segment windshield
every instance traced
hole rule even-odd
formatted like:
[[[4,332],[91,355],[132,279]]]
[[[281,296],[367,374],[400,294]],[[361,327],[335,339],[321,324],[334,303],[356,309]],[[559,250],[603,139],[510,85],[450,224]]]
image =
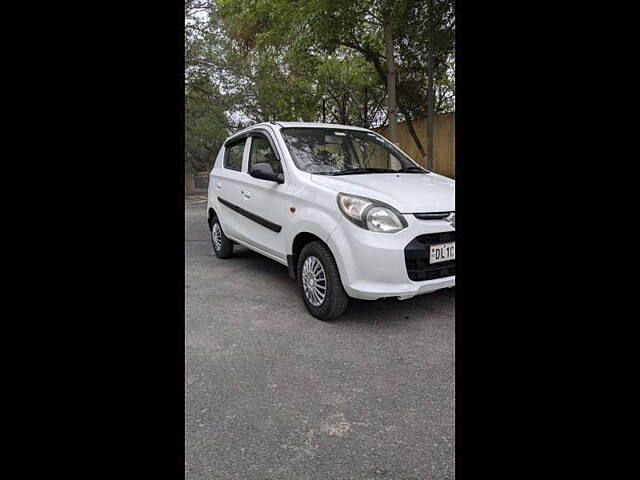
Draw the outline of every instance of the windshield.
[[[297,167],[303,171],[314,174],[337,175],[369,173],[427,173],[427,170],[420,167],[393,145],[381,136],[370,132],[345,129],[317,128],[283,128],[281,133]]]

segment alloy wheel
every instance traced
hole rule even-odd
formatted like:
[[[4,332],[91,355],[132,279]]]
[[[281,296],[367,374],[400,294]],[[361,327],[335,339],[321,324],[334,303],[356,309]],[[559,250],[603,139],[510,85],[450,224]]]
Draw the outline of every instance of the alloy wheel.
[[[307,299],[312,305],[318,307],[323,303],[326,296],[327,284],[325,272],[321,262],[314,256],[308,256],[304,262],[302,272],[302,280],[304,292]]]

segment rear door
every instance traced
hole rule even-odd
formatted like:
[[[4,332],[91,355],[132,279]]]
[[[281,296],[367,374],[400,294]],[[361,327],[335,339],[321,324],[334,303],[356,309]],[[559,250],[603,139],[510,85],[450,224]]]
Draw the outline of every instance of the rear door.
[[[280,155],[273,140],[265,130],[264,132],[250,132],[249,143],[247,147],[248,155],[246,172],[242,177],[239,191],[241,199],[239,206],[243,209],[245,218],[242,222],[243,227],[250,233],[246,235],[246,241],[260,250],[286,263],[286,256],[284,236],[288,217],[287,193],[287,175],[282,163]],[[275,172],[284,174],[285,179],[283,184],[271,181],[255,178],[250,175],[251,169],[256,163],[269,163]]]
[[[216,209],[219,219],[225,234],[231,237],[238,238],[241,234],[242,229],[241,216],[228,206],[231,205],[238,205],[241,201],[240,191],[246,165],[248,150],[248,139],[246,137],[229,142],[226,146],[222,163],[222,167],[214,178],[214,183],[213,190],[217,198],[218,205]]]

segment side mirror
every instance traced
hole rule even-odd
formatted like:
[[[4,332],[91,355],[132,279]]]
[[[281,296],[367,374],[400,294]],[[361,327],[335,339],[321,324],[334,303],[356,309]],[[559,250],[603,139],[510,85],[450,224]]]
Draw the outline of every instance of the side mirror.
[[[259,163],[254,165],[250,173],[252,177],[275,182],[280,184],[284,183],[284,175],[281,173],[279,174],[273,171],[271,164],[265,162],[263,163]]]

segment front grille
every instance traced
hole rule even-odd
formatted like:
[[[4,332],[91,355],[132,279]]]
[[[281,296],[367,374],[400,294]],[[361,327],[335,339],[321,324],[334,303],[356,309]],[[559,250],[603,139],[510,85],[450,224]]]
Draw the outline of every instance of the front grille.
[[[432,213],[415,213],[414,216],[419,219],[424,220],[436,220],[443,219],[447,217],[448,217],[451,212],[436,212]]]
[[[405,260],[407,272],[410,279],[414,281],[422,281],[446,277],[455,275],[455,260],[445,262],[437,263],[433,265],[429,265],[429,246],[435,244],[455,242],[455,231],[421,235],[413,239],[405,248]]]

